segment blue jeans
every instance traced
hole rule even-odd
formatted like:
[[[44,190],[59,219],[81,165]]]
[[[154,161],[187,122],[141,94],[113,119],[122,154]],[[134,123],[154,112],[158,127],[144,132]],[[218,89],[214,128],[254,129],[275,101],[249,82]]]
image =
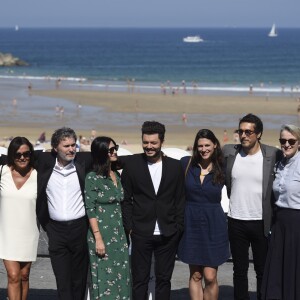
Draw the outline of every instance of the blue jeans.
[[[228,217],[228,229],[230,246],[232,255],[233,265],[234,300],[249,300],[248,283],[249,253],[250,244],[252,249],[254,268],[256,273],[257,283],[257,299],[261,299],[261,286],[268,245],[268,241],[264,234],[263,220],[248,221],[235,219]]]

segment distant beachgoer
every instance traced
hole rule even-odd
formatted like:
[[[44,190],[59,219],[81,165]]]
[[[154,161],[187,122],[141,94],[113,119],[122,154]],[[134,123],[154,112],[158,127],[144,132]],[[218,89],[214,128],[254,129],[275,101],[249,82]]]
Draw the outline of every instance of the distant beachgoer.
[[[79,103],[77,106],[77,116],[79,116],[82,108],[82,105]]]
[[[42,132],[39,138],[38,139],[38,140],[40,143],[44,143],[46,140],[46,132]]]
[[[56,104],[55,111],[56,116],[59,116],[60,111],[60,107],[61,106],[57,105]]]
[[[254,85],[250,84],[249,89],[249,94],[252,94],[253,92],[253,86]]]
[[[97,133],[95,129],[93,129],[92,128],[91,133],[90,141],[93,141],[95,138]]]
[[[182,80],[182,84],[183,92],[185,95],[187,92],[185,80]]]
[[[187,117],[186,113],[183,113],[182,116],[182,122],[185,124],[187,124]]]
[[[15,109],[17,106],[17,100],[15,97],[12,101],[12,104]]]
[[[59,77],[56,81],[56,88],[58,89],[60,87],[61,83],[61,79]]]
[[[223,143],[227,143],[229,139],[228,137],[227,130],[224,130],[223,135]]]
[[[60,119],[63,119],[64,115],[64,108],[65,107],[61,106],[59,111],[60,115]]]
[[[236,145],[237,144],[240,142],[238,130],[235,130],[233,134],[233,141]]]

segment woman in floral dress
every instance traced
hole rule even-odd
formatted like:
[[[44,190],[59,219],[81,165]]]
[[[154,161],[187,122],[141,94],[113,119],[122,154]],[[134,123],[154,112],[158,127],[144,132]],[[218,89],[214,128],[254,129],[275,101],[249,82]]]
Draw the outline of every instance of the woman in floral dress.
[[[96,137],[91,146],[91,152],[93,160],[93,171],[87,174],[85,182],[86,209],[89,220],[90,226],[87,239],[88,240],[91,274],[92,280],[91,299],[127,300],[131,298],[131,285],[129,265],[129,258],[127,241],[123,227],[121,209],[120,203],[123,199],[123,192],[119,174],[115,169],[114,165],[117,160],[117,154],[118,146],[110,137]]]

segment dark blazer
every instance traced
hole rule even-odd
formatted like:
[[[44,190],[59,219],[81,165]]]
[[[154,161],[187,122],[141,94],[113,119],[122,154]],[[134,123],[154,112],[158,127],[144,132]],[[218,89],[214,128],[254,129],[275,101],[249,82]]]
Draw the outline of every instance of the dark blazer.
[[[46,192],[46,188],[56,162],[56,157],[55,153],[51,152],[43,152],[38,155],[37,168],[38,175],[37,177],[38,185],[38,189],[36,211],[38,219],[42,227],[46,232],[46,226],[50,219],[49,215],[47,197]],[[84,198],[84,189],[85,177],[86,173],[90,170],[91,164],[91,156],[90,152],[81,152],[76,154],[74,161],[82,193]]]
[[[156,221],[157,220],[162,231],[165,236],[170,236],[177,232],[182,232],[184,225],[184,210],[185,206],[184,183],[184,174],[180,162],[174,159],[164,156],[162,159],[162,176],[160,186],[156,195],[148,167],[145,154],[136,154],[134,155],[120,158],[124,164],[124,168],[122,174],[122,182],[124,190],[124,200],[122,203],[123,219],[125,230],[129,233],[131,229],[133,232],[143,236],[149,236],[153,235]]]
[[[260,144],[261,149],[263,157],[263,170],[262,193],[262,208],[263,212],[264,232],[265,236],[267,236],[270,230],[273,212],[274,198],[272,187],[273,181],[275,176],[274,171],[274,167],[276,162],[281,159],[283,153],[279,149],[264,144]],[[237,155],[242,148],[240,144],[236,145],[230,144],[224,146],[222,150],[224,155],[226,171],[225,184],[226,184],[228,197],[230,198],[231,192],[231,175],[233,166]],[[251,187],[248,188],[251,189]]]

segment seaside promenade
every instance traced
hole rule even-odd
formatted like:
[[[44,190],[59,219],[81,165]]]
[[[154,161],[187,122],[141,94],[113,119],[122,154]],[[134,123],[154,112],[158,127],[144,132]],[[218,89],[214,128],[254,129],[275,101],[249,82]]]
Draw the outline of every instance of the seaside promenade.
[[[57,298],[55,280],[50,261],[48,257],[38,257],[37,261],[32,266],[30,277],[30,288],[28,300],[56,300]],[[176,261],[175,268],[172,279],[172,283],[171,300],[189,300],[188,287],[188,278],[189,274],[187,265],[179,261]],[[218,278],[220,288],[219,299],[222,300],[233,300],[232,267],[232,262],[228,262],[219,267]],[[2,260],[0,266],[0,299],[5,300],[7,280],[6,279],[6,273]],[[249,269],[249,282],[250,300],[256,299],[256,292],[255,294],[256,282],[255,273],[253,269],[253,265],[251,262]]]

